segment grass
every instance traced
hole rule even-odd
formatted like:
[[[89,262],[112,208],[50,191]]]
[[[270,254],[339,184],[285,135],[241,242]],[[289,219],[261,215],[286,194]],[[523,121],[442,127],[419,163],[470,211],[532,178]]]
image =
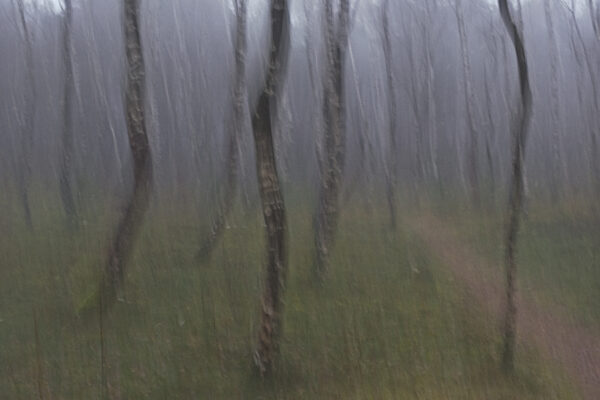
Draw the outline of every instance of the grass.
[[[390,233],[384,211],[369,211],[352,204],[343,213],[331,267],[324,287],[313,286],[311,212],[306,206],[294,205],[289,209],[290,266],[285,300],[284,337],[277,371],[269,380],[259,380],[251,371],[251,356],[256,334],[264,242],[260,212],[238,213],[209,264],[198,264],[193,258],[208,222],[176,207],[153,209],[146,222],[127,273],[126,296],[103,320],[101,339],[99,318],[79,319],[75,311],[95,287],[102,265],[102,255],[114,216],[100,207],[84,211],[85,224],[74,234],[65,229],[58,206],[51,202],[45,207],[35,203],[35,233],[30,233],[19,223],[18,210],[8,204],[11,215],[3,228],[9,233],[0,245],[0,398],[29,400],[45,393],[45,398],[60,399],[142,398],[147,399],[507,399],[571,399],[579,396],[558,367],[547,364],[533,349],[519,349],[517,374],[506,378],[499,370],[497,332],[449,278],[439,261],[407,232]],[[34,312],[37,316],[39,346],[35,341]]]
[[[600,218],[593,213],[589,204],[580,200],[571,200],[556,204],[530,202],[519,236],[518,249],[519,277],[521,288],[532,297],[549,306],[562,305],[583,324],[597,330],[600,326]],[[445,218],[456,227],[462,237],[475,251],[494,262],[497,266],[502,266],[503,254],[504,215],[499,211],[478,213],[467,209],[456,210],[446,214]]]

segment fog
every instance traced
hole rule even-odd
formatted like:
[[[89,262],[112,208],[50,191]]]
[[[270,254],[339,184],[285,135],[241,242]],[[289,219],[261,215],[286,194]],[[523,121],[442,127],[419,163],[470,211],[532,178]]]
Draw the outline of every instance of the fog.
[[[593,0],[510,0],[505,18],[496,0],[65,0],[0,0],[0,321],[0,398],[474,398],[596,398],[600,397],[599,275],[600,116],[600,3]]]

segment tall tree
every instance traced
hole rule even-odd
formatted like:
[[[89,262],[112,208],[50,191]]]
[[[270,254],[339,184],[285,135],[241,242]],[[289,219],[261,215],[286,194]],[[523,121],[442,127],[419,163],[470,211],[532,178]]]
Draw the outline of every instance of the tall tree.
[[[324,81],[324,88],[323,109],[325,126],[323,141],[324,153],[321,160],[321,171],[319,200],[315,222],[315,238],[316,258],[315,263],[317,276],[321,279],[326,271],[329,260],[329,253],[333,245],[339,212],[339,197],[343,173],[345,153],[345,107],[344,76],[345,56],[348,43],[349,25],[349,0],[340,0],[338,23],[334,22],[333,0],[325,0],[325,19],[326,75]]]
[[[455,10],[459,34],[459,39],[462,59],[463,83],[466,110],[467,114],[467,122],[469,134],[468,137],[469,148],[468,155],[468,177],[472,202],[477,207],[480,203],[480,193],[478,164],[479,144],[479,132],[476,125],[474,97],[471,80],[471,66],[468,48],[468,37],[466,32],[462,7],[462,0],[456,0]]]
[[[518,68],[521,105],[515,127],[512,124],[512,173],[510,185],[506,235],[505,240],[506,295],[506,304],[503,337],[504,341],[502,359],[503,367],[506,372],[511,372],[514,368],[514,354],[516,334],[516,317],[517,311],[515,298],[516,286],[516,246],[524,195],[524,180],[523,165],[525,154],[526,144],[531,117],[532,100],[527,59],[522,36],[511,16],[507,0],[498,0],[499,10],[506,29],[514,46]]]
[[[238,186],[239,152],[240,150],[239,141],[244,129],[244,109],[246,102],[245,76],[246,62],[246,10],[246,0],[235,0],[236,16],[235,66],[233,101],[233,121],[229,136],[228,147],[226,185],[222,205],[208,235],[204,240],[199,253],[199,257],[208,258],[222,235],[228,218],[232,210]]]
[[[267,253],[266,280],[261,302],[261,319],[259,329],[258,341],[254,355],[254,361],[261,375],[271,372],[278,347],[281,330],[281,323],[283,307],[282,299],[287,269],[287,227],[285,207],[275,157],[273,123],[281,95],[282,85],[286,69],[289,49],[289,17],[287,0],[271,0],[270,8],[271,26],[271,42],[266,80],[265,85],[252,116],[252,126],[255,146],[257,177],[267,237]],[[237,0],[241,3],[246,0]]]
[[[124,0],[124,23],[125,45],[127,65],[127,84],[125,98],[125,106],[128,138],[132,157],[134,186],[129,198],[124,212],[118,224],[115,236],[109,251],[101,295],[105,306],[113,303],[123,283],[125,267],[130,256],[145,213],[148,207],[152,186],[152,159],[146,127],[144,108],[145,90],[145,68],[140,36],[139,19],[139,0]]]
[[[545,18],[550,44],[551,92],[551,107],[550,111],[551,115],[552,147],[552,171],[551,194],[553,202],[559,200],[561,178],[566,177],[565,168],[561,151],[561,135],[559,89],[560,58],[551,7],[551,2],[547,0],[544,4],[544,10]]]
[[[62,135],[62,155],[60,169],[60,193],[63,206],[69,225],[72,226],[76,218],[76,207],[73,195],[72,180],[73,133],[72,130],[72,94],[74,90],[74,84],[71,47],[72,23],[72,0],[64,0],[63,31],[63,58],[65,69],[65,83],[63,97],[63,119],[64,127]]]
[[[583,59],[590,79],[592,94],[591,92],[593,109],[596,115],[600,112],[600,104],[599,100],[600,92],[600,84],[597,79],[594,59],[594,52],[589,50],[584,39],[575,10],[576,5],[575,0],[571,0],[570,7],[565,1],[563,4],[570,14],[570,21],[571,29],[575,31],[579,43],[583,54]],[[591,173],[592,187],[594,194],[600,195],[600,141],[598,137],[600,127],[596,118],[592,118],[589,129],[591,155],[589,160]],[[582,64],[578,56],[577,48],[572,37],[572,46],[577,60]]]
[[[393,58],[388,16],[389,12],[389,0],[385,0],[382,10],[383,40],[384,56],[388,87],[389,139],[389,144],[387,165],[386,178],[386,186],[388,207],[390,215],[390,222],[393,229],[396,229],[396,207],[395,192],[396,176],[398,167],[397,150],[397,119],[396,112],[397,108],[393,66]]]
[[[21,27],[23,32],[26,69],[27,90],[24,91],[24,112],[19,121],[21,136],[21,155],[24,165],[17,169],[17,185],[27,227],[31,230],[33,228],[29,198],[29,184],[31,173],[31,154],[33,145],[36,111],[36,100],[37,96],[33,56],[33,39],[27,23],[26,12],[24,0],[18,0],[17,5]]]

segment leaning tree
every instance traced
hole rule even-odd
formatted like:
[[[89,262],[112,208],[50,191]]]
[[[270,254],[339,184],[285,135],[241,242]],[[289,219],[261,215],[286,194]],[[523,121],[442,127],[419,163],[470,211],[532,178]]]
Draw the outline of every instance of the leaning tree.
[[[507,227],[505,239],[506,296],[505,320],[503,330],[503,348],[502,361],[505,371],[510,373],[514,368],[514,355],[516,331],[516,318],[517,312],[515,296],[516,262],[515,255],[524,195],[524,179],[523,166],[527,136],[531,119],[532,101],[532,95],[529,81],[528,64],[522,36],[511,16],[507,0],[498,0],[499,10],[504,24],[514,46],[517,61],[520,89],[520,97],[521,105],[515,126],[511,120],[513,146],[512,155],[512,173],[509,194],[509,201]]]
[[[254,355],[254,361],[261,375],[272,372],[274,360],[278,350],[283,306],[282,300],[287,266],[287,247],[286,243],[287,227],[285,207],[276,163],[274,141],[273,123],[281,95],[283,79],[285,74],[289,48],[289,17],[287,0],[271,0],[270,12],[271,22],[271,43],[265,85],[252,116],[252,127],[255,147],[257,178],[267,237],[267,253],[266,280],[261,301],[261,317],[258,340]],[[243,8],[238,5],[238,13]],[[237,0],[242,3],[246,0]]]

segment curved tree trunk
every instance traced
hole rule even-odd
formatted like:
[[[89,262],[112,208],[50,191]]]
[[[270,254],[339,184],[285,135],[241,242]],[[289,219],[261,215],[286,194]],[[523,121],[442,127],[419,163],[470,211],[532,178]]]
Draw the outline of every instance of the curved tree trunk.
[[[267,255],[266,280],[261,302],[261,317],[258,340],[254,355],[254,361],[261,375],[271,372],[277,351],[281,329],[282,299],[287,267],[287,247],[286,243],[287,227],[285,207],[276,164],[272,126],[280,94],[287,61],[289,45],[289,14],[286,0],[271,0],[271,29],[272,35],[266,83],[252,117],[252,124],[256,155],[257,177],[267,237]]]
[[[152,184],[152,162],[150,148],[146,128],[144,108],[144,97],[145,73],[138,18],[139,0],[124,0],[124,25],[127,66],[127,83],[125,103],[128,136],[133,162],[133,170],[134,186],[123,216],[118,224],[116,233],[109,252],[104,279],[104,285],[102,293],[104,306],[110,306],[115,300],[124,280],[124,272],[126,264],[130,256],[145,213],[148,207]]]
[[[73,196],[72,179],[73,134],[72,127],[72,95],[74,88],[71,49],[72,15],[72,4],[71,0],[64,0],[63,33],[63,53],[65,69],[65,80],[63,106],[63,118],[64,128],[62,136],[62,156],[60,168],[60,193],[63,206],[67,219],[68,224],[71,228],[76,220],[76,204]]]
[[[245,88],[246,50],[246,0],[236,1],[236,18],[237,22],[235,50],[235,84],[233,96],[233,125],[230,134],[228,146],[227,171],[227,178],[225,191],[222,206],[211,228],[211,231],[205,239],[198,254],[198,258],[205,259],[209,258],[218,242],[222,236],[229,216],[232,211],[237,190],[238,182],[239,156],[239,141],[243,131],[244,125],[244,106],[246,102]]]
[[[506,372],[511,372],[514,368],[514,355],[516,332],[516,310],[515,295],[516,287],[515,283],[516,275],[516,246],[524,195],[524,180],[523,165],[527,136],[531,119],[532,97],[529,80],[527,60],[523,40],[510,14],[507,0],[498,0],[499,10],[506,29],[514,45],[518,68],[520,88],[520,96],[522,104],[518,117],[517,124],[513,128],[513,140],[512,171],[505,243],[506,291],[506,305],[503,337],[504,341],[502,359],[503,367]]]
[[[338,24],[334,24],[332,0],[327,0],[325,4],[326,22],[326,41],[327,65],[324,89],[324,100],[323,109],[325,121],[323,167],[321,171],[319,202],[315,220],[316,274],[321,280],[327,270],[329,259],[329,252],[333,245],[339,212],[339,197],[343,173],[345,134],[344,63],[348,37],[349,15],[349,0],[341,0]],[[338,31],[334,33],[334,25],[338,26]]]

